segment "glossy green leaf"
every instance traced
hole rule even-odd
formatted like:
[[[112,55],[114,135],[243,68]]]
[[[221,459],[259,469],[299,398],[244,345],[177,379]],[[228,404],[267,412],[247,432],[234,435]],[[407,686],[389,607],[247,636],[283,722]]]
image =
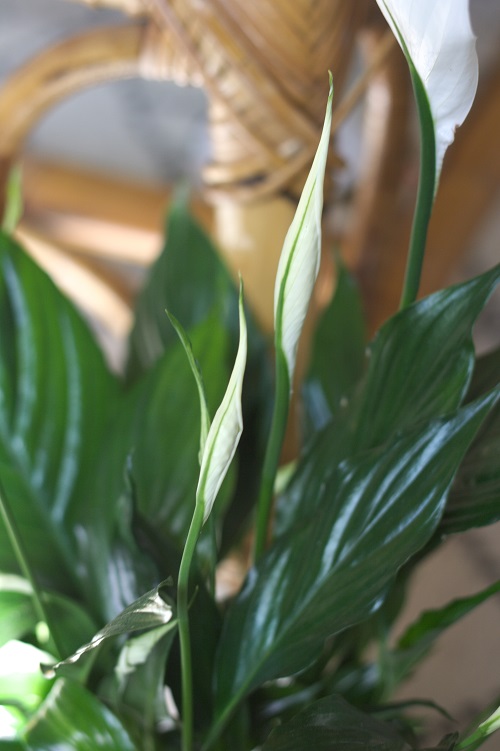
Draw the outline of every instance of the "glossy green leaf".
[[[277,727],[271,734],[262,747],[262,751],[304,751],[307,747],[319,751],[353,751],[357,749],[365,751],[411,751],[411,747],[406,742],[393,728],[389,723],[385,723],[353,707],[339,696],[331,696],[316,701],[296,715],[292,720]]]
[[[315,659],[325,638],[367,617],[380,606],[387,588],[397,571],[431,536],[439,521],[452,480],[467,448],[484,418],[498,397],[496,393],[447,417],[402,434],[387,446],[342,463],[321,489],[321,498],[313,515],[280,539],[248,577],[242,591],[228,613],[219,649],[216,678],[218,725],[222,725],[240,699],[251,690],[266,681],[303,670]]]
[[[324,426],[333,415],[337,415],[345,403],[349,401],[356,385],[363,374],[365,363],[366,333],[360,294],[354,280],[342,263],[338,261],[336,289],[331,302],[323,314],[316,329],[313,341],[309,370],[303,392],[304,398],[309,420],[316,430]]]
[[[200,442],[200,413],[196,386],[182,347],[177,343],[162,358],[138,387],[131,435],[128,441],[128,450],[132,450],[132,472],[136,487],[138,508],[150,523],[176,542],[178,549],[182,550],[194,508],[198,478],[198,458]],[[206,396],[210,410],[215,410],[222,398],[227,380],[226,357],[228,342],[225,332],[213,316],[190,332],[193,349],[204,376]]]
[[[30,751],[138,751],[130,737],[116,716],[95,697],[79,684],[66,680],[58,680],[25,733],[25,738]]]
[[[126,527],[141,531],[141,541],[159,561],[161,569],[175,576],[194,508],[199,467],[200,417],[197,390],[183,347],[172,329],[176,342],[125,397],[116,419],[108,428],[108,440],[103,449],[96,475],[97,493],[90,499],[96,516],[112,513],[124,521]],[[112,557],[115,574],[115,581],[101,568],[102,549],[107,543],[97,533],[84,539],[85,557],[89,562],[88,592],[99,591],[101,600],[100,610],[108,621],[139,595],[138,584],[142,581],[142,592],[153,584],[155,576],[144,564],[144,574],[139,576],[137,560],[131,560],[128,551],[133,543],[115,545]],[[224,386],[227,382],[226,365],[227,337],[216,316],[210,316],[189,333],[193,348],[204,374],[207,402],[213,411],[222,398]],[[224,503],[230,490],[230,483],[217,502]],[[120,566],[127,576],[119,575],[115,567]],[[103,498],[107,499],[106,507],[102,508]],[[203,545],[199,555],[206,555]],[[172,328],[164,312],[168,327]]]
[[[500,449],[500,409],[496,407],[485,422],[468,452],[461,466],[451,492],[440,528],[440,532],[446,534],[461,532],[471,528],[488,525],[500,520],[500,466],[498,460]],[[497,385],[500,380],[500,351],[496,351],[478,359],[467,398],[475,398]]]
[[[0,235],[0,319],[2,323],[2,337],[0,343],[0,477],[13,506],[17,525],[30,556],[30,563],[43,581],[64,588],[77,588],[80,565],[76,558],[68,517],[75,506],[85,507],[91,474],[97,458],[99,447],[116,394],[116,385],[107,370],[102,356],[89,331],[72,306],[59,292],[50,280],[19,247],[4,235]],[[19,571],[3,527],[0,523],[0,569],[7,572]]]
[[[60,672],[62,668],[67,669],[78,661],[83,656],[101,646],[103,642],[110,638],[137,631],[156,628],[167,625],[175,628],[173,599],[167,594],[171,583],[165,580],[154,589],[140,597],[126,608],[103,628],[92,637],[91,641],[78,648],[71,656],[53,665],[44,667],[44,674],[51,677]]]
[[[476,278],[431,295],[392,317],[379,331],[369,347],[367,371],[354,396],[333,421],[317,434],[298,466],[296,474],[278,506],[278,531],[283,532],[301,516],[307,517],[314,511],[320,488],[342,460],[363,450],[382,445],[399,431],[453,410],[461,404],[468,390],[474,366],[473,325],[500,277],[500,265]]]
[[[356,446],[366,448],[381,444],[397,430],[455,409],[460,405],[468,389],[474,366],[474,349],[472,339],[472,327],[500,279],[500,265],[484,274],[462,284],[455,285],[429,296],[391,318],[379,331],[369,349],[369,366],[361,397],[354,416]]]
[[[156,262],[151,267],[147,281],[136,303],[134,324],[129,340],[130,348],[128,368],[129,375],[135,378],[146,369],[150,368],[168,348],[176,342],[176,335],[165,315],[166,308],[181,322],[187,331],[204,321],[215,308],[229,315],[237,310],[237,291],[208,236],[191,215],[185,200],[180,195],[171,206],[166,231],[165,247]]]

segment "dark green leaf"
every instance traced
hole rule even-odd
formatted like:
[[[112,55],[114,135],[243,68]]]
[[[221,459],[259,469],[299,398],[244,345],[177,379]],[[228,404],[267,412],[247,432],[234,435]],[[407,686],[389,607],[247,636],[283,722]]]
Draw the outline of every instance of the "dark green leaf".
[[[500,581],[474,595],[454,600],[442,608],[424,612],[417,621],[411,624],[399,640],[396,648],[386,655],[383,662],[383,671],[388,675],[382,676],[388,683],[388,692],[401,682],[427,654],[442,633],[491,597],[500,592]]]
[[[162,562],[161,569],[175,575],[193,512],[199,471],[200,416],[197,389],[183,348],[174,331],[175,343],[139,381],[123,400],[120,412],[108,429],[107,439],[96,472],[96,492],[89,500],[95,516],[112,517],[106,524],[111,528],[116,524],[113,517],[126,522],[121,534],[125,537],[127,528],[141,529],[147,540],[141,542],[157,557],[167,554],[167,560]],[[134,541],[117,546],[107,555],[103,555],[109,533],[101,534],[97,531],[84,542],[90,549],[84,551],[90,570],[87,588],[89,592],[99,591],[101,600],[100,609],[108,620],[121,611],[126,604],[138,596],[138,585],[142,582],[142,590],[151,586],[155,577],[145,566],[141,577],[136,561],[131,559],[129,552]],[[225,363],[227,336],[214,314],[190,332],[194,352],[204,376],[208,405],[213,412],[221,399],[228,378]],[[115,569],[123,559],[122,569],[128,576],[116,573],[114,583],[101,564],[111,558]],[[223,505],[231,488],[230,477],[218,502]],[[207,543],[200,547],[200,557],[211,553]]]
[[[381,444],[397,430],[454,410],[460,405],[468,389],[474,366],[474,352],[471,328],[500,278],[500,265],[484,274],[465,283],[456,285],[427,297],[394,316],[381,328],[370,348],[369,365],[365,383],[355,417],[355,443],[357,448],[368,448]]]
[[[166,231],[166,243],[163,251],[151,268],[147,282],[136,303],[135,320],[130,337],[130,348],[128,368],[129,375],[135,378],[138,374],[152,366],[165,351],[176,342],[177,338],[165,315],[165,309],[170,310],[188,331],[206,319],[207,315],[216,308],[222,310],[229,305],[237,318],[237,293],[227,272],[210,240],[190,214],[185,201],[180,198],[172,204]]]
[[[43,672],[51,678],[63,668],[67,669],[74,664],[84,655],[99,647],[106,639],[133,632],[148,629],[153,629],[168,624],[171,628],[175,628],[174,613],[174,604],[168,593],[171,581],[167,580],[161,583],[154,589],[140,597],[126,608],[102,629],[94,635],[91,641],[78,648],[74,654],[62,661],[54,665],[45,667]]]
[[[500,520],[500,468],[497,458],[500,447],[500,409],[496,408],[489,416],[469,450],[460,469],[450,495],[440,529],[442,533],[446,534],[464,531],[472,527],[484,526]],[[467,398],[471,400],[478,397],[496,386],[500,380],[500,350],[497,350],[477,359]]]
[[[336,288],[332,301],[323,314],[318,325],[314,336],[309,371],[304,387],[304,400],[310,422],[316,430],[324,426],[332,416],[337,414],[342,404],[351,398],[352,393],[363,372],[365,361],[366,336],[361,299],[355,282],[343,264],[339,260]]]
[[[303,751],[308,748],[318,751],[353,751],[357,749],[365,751],[411,751],[410,745],[388,724],[376,719],[352,707],[339,696],[331,696],[313,703],[290,721],[280,726],[273,731],[263,746],[262,751]]]
[[[67,519],[73,506],[85,507],[90,476],[98,454],[98,449],[116,393],[116,385],[107,370],[102,355],[87,328],[69,302],[62,296],[49,279],[18,246],[0,234],[0,319],[3,325],[0,345],[0,475],[13,508],[19,530],[33,566],[42,580],[58,587],[77,588],[79,568]],[[18,573],[17,565],[2,524],[0,524],[0,570]]]
[[[58,680],[26,732],[26,740],[30,751],[138,751],[128,734],[117,718],[95,697],[79,684],[66,680]]]
[[[474,595],[454,600],[442,608],[424,612],[417,621],[410,626],[400,638],[398,644],[398,649],[407,649],[415,647],[424,641],[433,640],[449,627],[455,623],[485,601],[500,591],[500,582],[497,582],[484,590]]]
[[[342,460],[363,450],[382,445],[398,431],[450,412],[460,405],[468,389],[474,364],[472,326],[500,277],[500,265],[494,269],[468,282],[454,286],[425,298],[395,315],[380,329],[368,350],[368,369],[353,398],[341,408],[332,422],[316,435],[298,466],[296,474],[278,505],[278,532],[283,532],[300,518],[306,518],[314,511],[321,487]]]
[[[455,414],[405,433],[388,446],[343,463],[323,487],[317,510],[308,523],[297,526],[289,535],[284,535],[249,575],[243,590],[228,614],[219,650],[216,674],[217,710],[221,724],[244,694],[266,681],[303,670],[315,659],[325,638],[367,617],[380,606],[387,587],[400,567],[430,538],[438,523],[452,479],[470,442],[498,395],[494,394],[459,411]]]
[[[111,687],[105,694],[106,698],[136,741],[140,749],[154,749],[154,736],[157,725],[169,718],[166,704],[164,679],[166,663],[176,632],[170,623],[129,639],[125,644],[120,653]]]

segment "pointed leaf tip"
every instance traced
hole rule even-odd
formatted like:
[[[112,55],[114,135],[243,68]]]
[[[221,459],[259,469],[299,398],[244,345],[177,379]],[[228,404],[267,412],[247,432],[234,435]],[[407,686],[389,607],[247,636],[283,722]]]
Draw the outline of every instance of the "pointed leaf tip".
[[[197,502],[204,504],[204,512],[203,523],[208,519],[219,490],[228,470],[235,453],[243,428],[241,397],[247,354],[247,331],[243,300],[243,285],[240,278],[239,316],[240,334],[239,346],[233,369],[225,395],[216,413],[208,434],[203,454],[197,491]]]
[[[276,348],[282,350],[287,364],[290,386],[292,382],[295,365],[297,346],[319,269],[321,249],[321,224],[323,205],[323,184],[329,148],[332,117],[333,79],[330,72],[330,88],[322,134],[311,169],[302,192],[296,212],[285,239],[278,267],[275,285],[275,326]]]

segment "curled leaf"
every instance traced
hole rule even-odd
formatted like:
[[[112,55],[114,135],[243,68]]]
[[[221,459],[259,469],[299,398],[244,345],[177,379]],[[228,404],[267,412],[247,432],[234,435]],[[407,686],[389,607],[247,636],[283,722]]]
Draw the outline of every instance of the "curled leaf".
[[[126,608],[115,618],[94,635],[91,641],[77,649],[71,656],[52,666],[41,666],[46,677],[53,677],[61,668],[75,664],[84,655],[99,647],[104,641],[112,637],[132,632],[156,628],[173,622],[173,606],[170,602],[168,596],[161,592],[172,582],[166,580],[149,592],[139,598]]]

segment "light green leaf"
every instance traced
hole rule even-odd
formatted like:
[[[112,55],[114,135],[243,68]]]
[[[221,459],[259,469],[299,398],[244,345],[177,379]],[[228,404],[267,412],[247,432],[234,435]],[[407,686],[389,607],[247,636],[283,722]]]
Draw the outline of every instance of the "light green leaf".
[[[22,179],[22,169],[20,164],[16,164],[10,171],[7,184],[7,197],[2,224],[2,230],[9,234],[13,233],[18,224],[23,212]]]
[[[332,78],[330,74],[330,90],[323,129],[319,145],[309,174],[302,192],[295,215],[286,236],[281,254],[276,277],[274,299],[275,336],[276,348],[283,352],[288,370],[289,388],[292,383],[298,342],[319,268],[321,248],[321,223],[323,203],[323,183],[329,149],[333,92]]]
[[[0,574],[0,646],[11,639],[17,639],[37,633],[38,617],[34,607],[31,585],[24,579],[17,576]],[[67,654],[75,649],[95,632],[95,625],[86,611],[77,603],[62,595],[44,592],[43,597],[45,609],[50,618],[50,623],[53,630],[57,644]],[[40,643],[45,649],[47,644]]]
[[[203,522],[205,523],[209,516],[221,485],[226,475],[236,450],[243,428],[241,397],[247,354],[247,332],[242,291],[241,287],[239,306],[240,340],[235,362],[226,392],[219,408],[216,413],[207,438],[201,464],[199,481],[196,496],[197,502],[202,503],[204,508]]]
[[[484,721],[483,721],[471,735],[460,741],[457,747],[457,751],[473,751],[482,746],[489,736],[500,729],[500,706]]]
[[[138,751],[130,737],[116,716],[95,697],[82,686],[68,680],[58,680],[27,729],[25,738],[30,751]]]
[[[142,596],[126,608],[102,629],[96,633],[90,641],[79,648],[69,657],[51,666],[44,666],[45,675],[52,677],[62,669],[75,664],[81,657],[97,648],[107,639],[124,634],[145,629],[152,629],[173,623],[173,602],[168,595],[167,591],[171,582],[167,580],[160,584],[154,589]]]
[[[11,736],[15,735],[25,724],[30,715],[38,708],[50,689],[51,683],[45,679],[40,671],[40,663],[51,659],[51,655],[31,645],[16,640],[12,640],[3,645],[0,650],[0,737],[4,737],[7,733],[6,725],[10,714]]]
[[[435,179],[437,184],[445,151],[454,139],[455,129],[464,121],[472,105],[477,88],[478,74],[478,63],[475,48],[475,39],[470,24],[468,0],[380,0],[376,1],[393,31],[407,58],[411,71],[416,73],[425,91],[434,126],[435,138]]]

